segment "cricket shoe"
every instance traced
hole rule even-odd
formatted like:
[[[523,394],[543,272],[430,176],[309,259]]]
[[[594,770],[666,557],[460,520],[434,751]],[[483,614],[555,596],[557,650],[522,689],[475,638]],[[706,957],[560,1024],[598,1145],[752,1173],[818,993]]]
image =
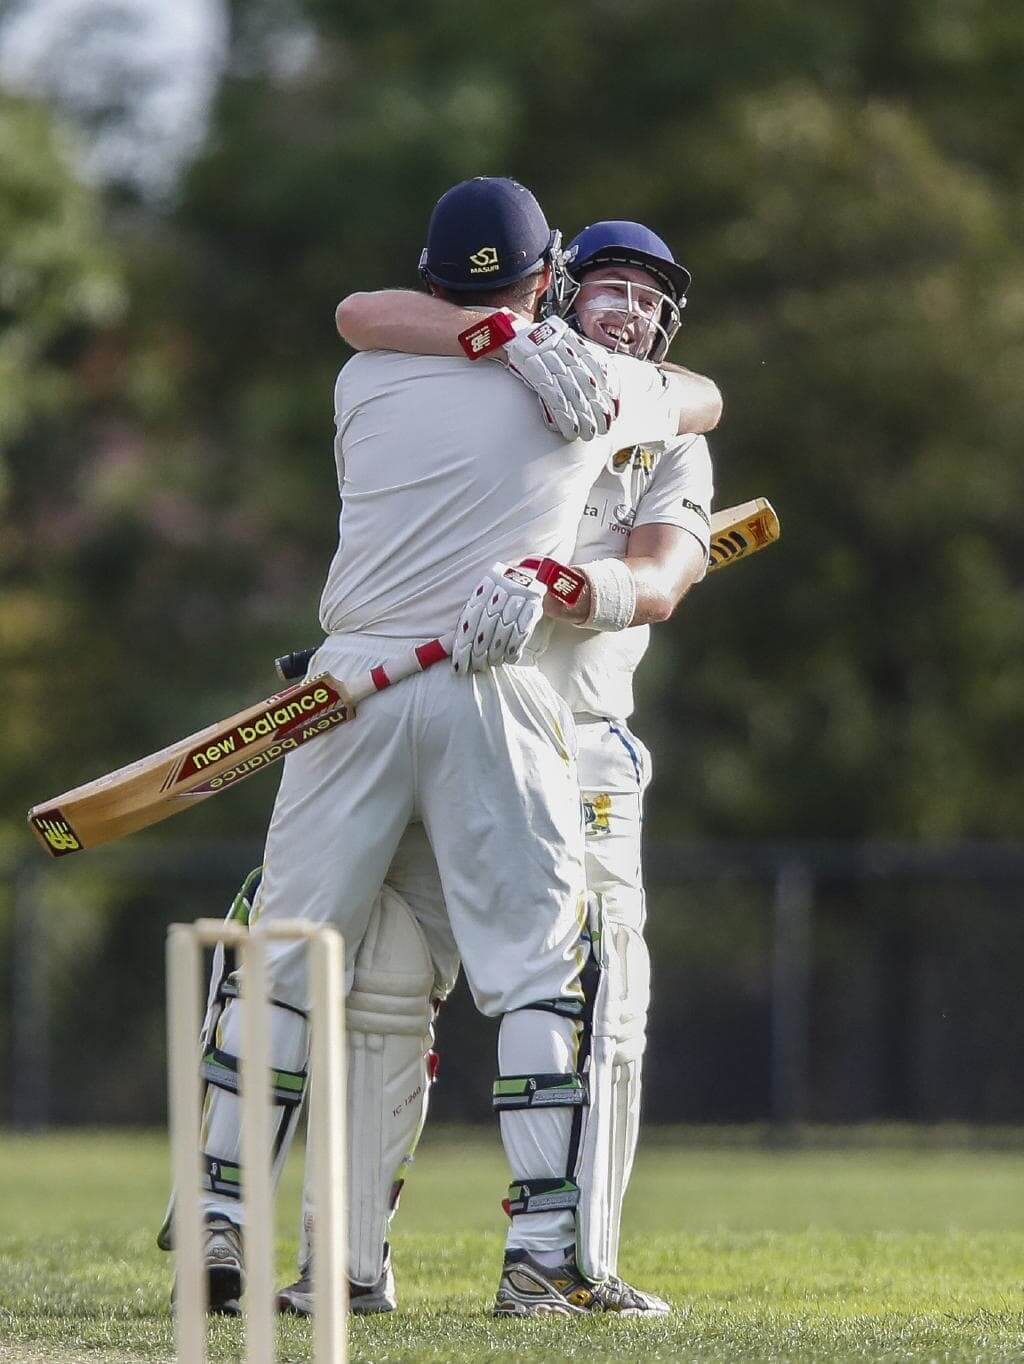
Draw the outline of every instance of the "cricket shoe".
[[[616,1276],[595,1284],[584,1277],[577,1266],[574,1253],[570,1253],[561,1265],[553,1267],[543,1266],[524,1250],[508,1250],[506,1256],[493,1310],[495,1316],[569,1316],[611,1312],[626,1316],[661,1317],[672,1311],[664,1300],[633,1288]]]
[[[375,1284],[368,1286],[348,1282],[349,1309],[353,1314],[364,1315],[391,1312],[397,1309],[397,1295],[389,1245],[385,1245],[385,1256],[382,1274]],[[279,1313],[309,1317],[313,1315],[313,1286],[311,1261],[302,1267],[299,1279],[279,1292],[276,1299],[276,1306]]]
[[[208,1294],[208,1309],[211,1314],[234,1316],[241,1315],[240,1301],[244,1283],[240,1227],[224,1216],[216,1213],[207,1213],[204,1219],[203,1263],[207,1278]],[[176,1282],[171,1297],[173,1306],[176,1296]]]
[[[616,1275],[611,1275],[601,1286],[610,1293],[616,1293],[620,1295],[631,1295],[641,1303],[634,1311],[627,1311],[627,1315],[665,1316],[671,1314],[672,1310],[670,1303],[653,1293],[632,1287]],[[604,1310],[624,1310],[612,1308]]]

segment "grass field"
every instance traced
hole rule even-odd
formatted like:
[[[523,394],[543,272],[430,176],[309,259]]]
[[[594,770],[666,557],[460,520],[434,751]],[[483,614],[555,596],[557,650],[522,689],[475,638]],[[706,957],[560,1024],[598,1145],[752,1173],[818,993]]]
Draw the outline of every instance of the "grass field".
[[[930,1149],[903,1139],[848,1149],[774,1151],[731,1136],[717,1143],[655,1133],[642,1154],[629,1203],[622,1269],[627,1276],[673,1300],[675,1316],[661,1322],[597,1319],[580,1322],[496,1322],[487,1315],[498,1272],[504,1220],[497,1205],[506,1176],[496,1143],[487,1132],[430,1133],[405,1197],[394,1240],[401,1309],[395,1315],[352,1323],[352,1360],[389,1364],[417,1361],[723,1361],[1021,1361],[1024,1357],[1024,1155],[1017,1150]],[[0,1136],[0,1359],[6,1364],[169,1360],[173,1354],[167,1302],[171,1268],[152,1239],[163,1210],[166,1152],[160,1136],[91,1133],[40,1137]],[[289,1169],[280,1211],[278,1261],[282,1280],[292,1277],[299,1171]],[[291,1361],[310,1357],[308,1324],[282,1323],[278,1358]],[[212,1359],[240,1359],[240,1325],[217,1321],[211,1332]]]

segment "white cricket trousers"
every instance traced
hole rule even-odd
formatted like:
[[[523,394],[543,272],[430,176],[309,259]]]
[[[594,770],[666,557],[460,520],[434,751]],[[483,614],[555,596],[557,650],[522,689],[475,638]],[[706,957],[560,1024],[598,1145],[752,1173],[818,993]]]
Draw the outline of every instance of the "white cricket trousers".
[[[575,718],[578,748],[578,769],[585,820],[586,846],[586,879],[589,893],[601,896],[606,917],[640,933],[644,929],[646,912],[641,860],[643,803],[651,772],[651,759],[647,748],[622,721],[579,713]]]
[[[347,988],[351,989],[354,956],[409,821],[421,820],[435,855],[452,932],[477,1006],[487,1015],[508,1015],[501,1026],[512,1029],[516,1068],[532,1075],[567,1069],[574,1027],[567,1019],[527,1009],[537,1001],[581,1001],[580,971],[586,960],[583,831],[572,717],[542,675],[533,667],[506,668],[470,678],[456,677],[444,662],[367,699],[355,719],[287,756],[269,831],[253,921],[268,923],[296,918],[337,926],[346,940]],[[520,1165],[520,1141],[506,1142],[515,1178],[559,1176],[568,1158],[568,1114],[520,1113],[514,1126],[529,1143],[530,1164]],[[208,1092],[203,1145],[208,1171],[237,1164],[241,1145],[236,1095],[215,1087]],[[271,997],[288,1011],[309,1009],[304,945],[273,941],[267,945]],[[328,671],[342,681],[390,659],[384,641],[332,636],[319,651],[310,671]],[[292,1073],[303,1069],[304,1027],[274,1029],[272,1066]],[[565,1245],[572,1239],[572,1212],[556,1212],[537,1218],[538,1245]],[[203,1207],[244,1223],[244,1203],[211,1185]],[[280,1169],[292,1128],[281,1120],[275,1169]],[[230,1003],[221,1022],[222,1039],[234,1036],[235,1002]]]
[[[476,1005],[492,1017],[540,999],[578,997],[584,915],[584,845],[573,720],[565,705],[535,667],[513,667],[464,678],[442,663],[365,700],[353,720],[287,756],[268,835],[256,916],[261,923],[298,918],[336,926],[346,939],[350,987],[353,957],[408,823],[421,820],[435,855],[453,935]],[[309,671],[329,671],[342,681],[388,659],[385,639],[338,635],[325,641]],[[275,998],[296,1008],[308,1007],[303,945],[271,944],[271,985]],[[399,641],[393,657],[409,646]]]
[[[650,775],[650,755],[641,741],[620,721],[588,715],[575,716],[579,777],[586,829],[586,876],[589,893],[601,898],[604,914],[618,928],[641,934],[646,919],[641,870],[642,803]],[[459,958],[447,919],[435,858],[420,824],[412,824],[404,833],[387,878],[411,908],[429,944],[440,998],[449,993],[459,970]],[[510,1163],[517,1174],[558,1175],[565,1171],[558,1161],[568,1134],[568,1117],[562,1112],[504,1115],[501,1125]],[[551,1016],[528,1011],[502,1024],[501,1069],[504,1074],[537,1067],[537,1048],[550,1048],[545,1068],[552,1072],[574,1070],[573,1029],[552,1022]],[[611,1208],[617,1245],[622,1198],[631,1173],[639,1126],[640,1064],[634,1061],[615,1081],[628,1087],[624,1128],[617,1138],[623,1148],[620,1156],[621,1186]],[[554,1250],[567,1244],[566,1220],[558,1215],[519,1217],[509,1228],[507,1243],[510,1248]],[[623,1014],[647,1014],[647,984],[645,978],[638,999],[624,1003]],[[305,1265],[311,1251],[305,1220],[299,1262]],[[312,1205],[307,1181],[303,1204],[311,1219]],[[646,949],[641,939],[633,944],[646,961]],[[628,985],[632,977],[628,971],[617,979]],[[380,1248],[367,1245],[365,1255]]]

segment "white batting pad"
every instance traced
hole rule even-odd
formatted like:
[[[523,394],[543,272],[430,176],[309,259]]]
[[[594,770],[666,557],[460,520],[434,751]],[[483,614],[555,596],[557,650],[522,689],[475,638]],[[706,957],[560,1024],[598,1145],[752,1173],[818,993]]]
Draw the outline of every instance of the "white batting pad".
[[[348,1130],[349,1276],[356,1284],[373,1285],[383,1272],[383,1250],[393,1206],[392,1188],[410,1163],[426,1117],[429,1086],[428,1055],[432,1041],[431,995],[435,974],[425,938],[401,896],[385,885],[355,959],[353,987],[348,998],[346,1017],[348,1042]],[[300,1259],[308,1258],[313,1215],[306,1181]]]
[[[577,1252],[580,1266],[588,1276],[598,1281],[615,1271],[621,1215],[621,1204],[633,1158],[639,1114],[640,1088],[639,1079],[650,987],[650,968],[647,947],[640,933],[611,916],[615,909],[601,896],[591,897],[592,928],[599,951],[601,977],[594,1009],[589,1074],[590,1105],[585,1124],[577,1180],[581,1190],[577,1216]]]

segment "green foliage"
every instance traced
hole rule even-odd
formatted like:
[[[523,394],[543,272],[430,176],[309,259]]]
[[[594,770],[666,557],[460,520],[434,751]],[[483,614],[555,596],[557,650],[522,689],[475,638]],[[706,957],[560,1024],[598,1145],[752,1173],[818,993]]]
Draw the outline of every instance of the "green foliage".
[[[656,641],[637,722],[652,736],[661,776],[654,795],[654,830],[754,835],[1014,836],[1023,789],[1001,760],[1005,742],[1021,735],[1022,609],[1012,567],[1020,553],[1018,431],[1024,412],[1024,262],[1020,252],[1019,142],[978,146],[976,106],[1006,99],[1004,50],[1024,43],[1024,21],[1007,7],[832,4],[826,12],[779,3],[733,4],[726,23],[707,24],[703,6],[653,1],[624,10],[595,1],[575,6],[476,7],[471,25],[448,5],[421,5],[413,22],[391,7],[305,6],[321,42],[306,73],[285,81],[255,66],[225,85],[216,144],[191,179],[182,217],[221,263],[219,320],[196,318],[197,330],[217,337],[203,389],[224,413],[226,394],[238,394],[232,427],[269,480],[285,446],[311,448],[310,402],[329,390],[331,303],[348,289],[409,283],[431,201],[464,174],[510,170],[534,185],[566,232],[599,215],[644,217],[677,245],[697,279],[678,357],[718,377],[727,397],[727,419],[716,440],[721,504],[766,491],[780,507],[785,537],[777,551],[700,590]],[[229,344],[256,317],[274,319],[261,353]],[[310,465],[306,498],[330,476]],[[238,10],[239,43],[251,31]]]
[[[0,94],[0,395],[0,461],[33,421],[45,419],[81,401],[83,394],[68,360],[83,332],[113,323],[121,314],[125,300],[109,246],[104,241],[95,199],[72,178],[66,151],[42,110]]]
[[[736,501],[756,487],[772,494],[783,520],[783,542],[742,578],[717,579],[683,608],[691,664],[672,682],[692,708],[691,725],[674,726],[666,705],[655,752],[683,750],[706,779],[688,786],[686,822],[727,832],[910,836],[938,840],[1019,833],[1019,779],[1003,770],[1003,745],[1021,732],[1022,608],[1011,565],[1019,557],[1021,472],[1006,436],[1024,415],[1024,317],[1011,302],[1024,280],[1013,207],[991,179],[943,154],[921,121],[898,103],[835,101],[803,83],[727,102],[695,134],[706,173],[692,189],[699,224],[692,251],[711,299],[700,319],[701,361],[724,383],[728,414],[718,441],[720,502]]]
[[[24,775],[41,755],[52,751],[53,704],[59,702],[62,681],[69,687],[82,684],[64,655],[50,687],[40,688],[40,678],[58,655],[55,643],[67,628],[70,603],[50,565],[62,552],[81,512],[64,501],[76,479],[93,406],[103,385],[106,355],[95,339],[118,323],[126,306],[122,277],[95,198],[73,178],[67,147],[40,108],[0,95],[0,518],[0,570],[4,587],[0,602],[0,665],[5,681],[3,785]]]
[[[642,680],[638,726],[656,751],[655,834],[903,836],[930,840],[1019,836],[1024,777],[1003,756],[1024,738],[1019,434],[1024,416],[1024,277],[1019,72],[1024,16],[1010,0],[793,5],[789,0],[544,4],[409,7],[296,1],[233,6],[232,53],[206,147],[169,214],[103,206],[70,177],[42,111],[7,100],[0,108],[0,453],[5,469],[0,664],[10,680],[8,766],[0,791],[11,823],[28,797],[92,775],[266,691],[272,654],[316,638],[315,603],[335,534],[330,385],[345,353],[331,325],[334,303],[352,289],[411,284],[432,200],[456,178],[509,171],[533,185],[567,234],[600,215],[645,218],[675,245],[696,278],[675,358],[716,376],[726,395],[726,419],[715,439],[720,505],[768,493],[783,517],[782,545],[698,589],[657,637]],[[261,792],[206,807],[203,830],[252,828],[269,797]]]

